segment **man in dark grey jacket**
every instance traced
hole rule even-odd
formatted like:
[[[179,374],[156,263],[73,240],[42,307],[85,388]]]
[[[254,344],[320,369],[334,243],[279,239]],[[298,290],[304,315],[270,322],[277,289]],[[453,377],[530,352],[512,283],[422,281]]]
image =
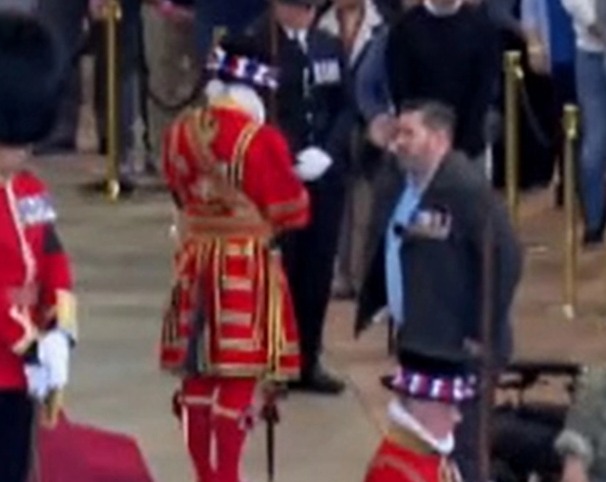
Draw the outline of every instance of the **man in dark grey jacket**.
[[[442,349],[483,352],[482,317],[484,299],[489,295],[492,304],[491,347],[496,368],[506,363],[512,352],[512,332],[509,317],[510,308],[521,274],[522,260],[521,249],[506,212],[479,169],[463,155],[452,150],[454,117],[449,109],[435,102],[413,102],[401,108],[390,147],[396,158],[396,166],[385,177],[386,182],[374,210],[376,216],[370,234],[368,267],[359,302],[355,333],[360,334],[371,322],[373,315],[385,307],[398,328],[400,336],[418,343]],[[478,408],[475,404],[466,415],[458,438],[458,461],[466,481],[476,482],[477,450],[476,440]],[[486,271],[484,262],[487,247],[491,252],[492,265]],[[489,271],[492,275],[488,280],[484,274]]]

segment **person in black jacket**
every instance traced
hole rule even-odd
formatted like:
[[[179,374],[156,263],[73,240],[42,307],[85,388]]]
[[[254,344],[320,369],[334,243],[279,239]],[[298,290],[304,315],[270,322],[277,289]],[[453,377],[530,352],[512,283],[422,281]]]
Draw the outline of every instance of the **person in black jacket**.
[[[499,75],[501,63],[497,30],[484,9],[460,0],[428,0],[406,11],[392,29],[387,42],[386,57],[388,80],[393,101],[396,106],[406,100],[424,98],[436,100],[446,104],[455,111],[458,121],[455,137],[455,146],[472,158],[477,158],[483,154],[485,147],[483,126]]]
[[[432,101],[420,101],[402,105],[390,147],[396,158],[375,208],[375,216],[367,252],[369,256],[365,279],[360,297],[355,329],[357,336],[371,324],[375,314],[386,308],[398,329],[398,336],[422,344],[449,350],[469,350],[471,354],[482,352],[482,307],[489,288],[493,310],[491,350],[496,368],[506,364],[512,352],[512,331],[510,323],[510,309],[521,275],[522,259],[521,248],[503,205],[493,193],[488,182],[464,154],[453,150],[454,116],[448,107]],[[466,481],[475,482],[477,405],[472,405],[462,426],[456,455]],[[486,247],[492,251],[491,280],[484,279],[484,256]]]
[[[202,58],[206,58],[212,46],[214,40],[213,35],[216,27],[226,28],[229,34],[236,35],[244,32],[248,26],[264,13],[267,5],[267,0],[230,0],[227,2],[223,0],[176,0],[176,3],[183,4],[188,3],[193,5],[195,9],[196,36],[198,52]]]
[[[344,179],[348,132],[351,121],[347,113],[347,69],[343,49],[338,39],[312,25],[323,0],[278,0],[275,11],[276,27],[268,15],[248,31],[268,49],[272,49],[272,30],[277,27],[277,60],[280,82],[275,101],[274,120],[285,135],[292,151],[297,159],[313,159],[314,164],[325,166],[320,171],[309,173],[295,165],[310,194],[311,199],[312,221],[307,228],[284,236],[281,243],[287,276],[291,287],[300,334],[302,361],[301,381],[290,388],[326,394],[339,394],[345,386],[342,382],[325,371],[320,362],[323,326],[329,300],[345,194]]]

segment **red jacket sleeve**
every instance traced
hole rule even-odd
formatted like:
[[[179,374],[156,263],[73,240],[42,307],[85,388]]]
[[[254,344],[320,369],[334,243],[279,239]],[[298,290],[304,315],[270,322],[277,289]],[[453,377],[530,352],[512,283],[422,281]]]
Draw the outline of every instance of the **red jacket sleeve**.
[[[405,474],[392,467],[388,466],[373,467],[368,473],[366,477],[365,482],[429,482],[422,479],[412,480],[408,478]]]
[[[43,331],[56,327],[63,329],[76,339],[77,335],[75,304],[75,298],[72,291],[72,276],[70,262],[57,233],[55,222],[57,217],[45,183],[30,172],[25,172],[20,177],[19,190],[19,196],[38,197],[42,206],[41,210],[46,214],[27,228],[32,232],[31,244],[37,264],[37,273],[38,297],[35,302],[32,316],[36,325]]]
[[[259,207],[267,219],[279,230],[296,228],[305,226],[309,220],[309,198],[306,189],[294,172],[292,157],[288,145],[280,132],[271,126],[262,126],[252,141],[247,154],[243,189]]]

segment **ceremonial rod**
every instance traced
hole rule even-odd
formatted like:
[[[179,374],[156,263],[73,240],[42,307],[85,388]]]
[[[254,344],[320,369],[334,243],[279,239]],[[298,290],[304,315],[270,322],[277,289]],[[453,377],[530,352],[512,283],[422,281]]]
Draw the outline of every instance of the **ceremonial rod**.
[[[518,51],[507,51],[504,55],[505,87],[505,150],[506,164],[505,168],[506,172],[506,195],[509,212],[513,225],[518,228],[519,215],[518,211],[519,205],[519,159],[520,145],[519,134],[520,130],[519,115],[519,84],[523,79],[523,71],[521,67],[521,53]]]
[[[579,108],[573,104],[565,104],[563,114],[563,127],[565,136],[564,147],[564,198],[565,220],[564,245],[564,304],[563,308],[565,316],[569,319],[574,319],[577,303],[577,257],[578,251],[576,229],[576,201],[575,190],[576,180],[575,157],[576,142],[579,136]]]
[[[494,380],[493,324],[494,320],[494,296],[495,292],[494,273],[495,252],[494,248],[495,240],[493,221],[489,216],[484,228],[482,258],[481,319],[481,336],[479,382],[479,406],[478,441],[478,474],[481,481],[492,481],[491,470],[492,418],[495,385]]]
[[[276,447],[277,443],[276,426],[280,420],[278,404],[279,392],[279,377],[281,350],[281,329],[280,325],[281,313],[278,274],[281,265],[280,252],[277,246],[272,246],[270,254],[270,269],[274,271],[270,275],[272,281],[269,286],[270,294],[270,307],[267,331],[268,343],[268,371],[264,385],[264,396],[263,417],[266,423],[266,448],[267,478],[268,482],[274,482],[276,478]],[[279,51],[278,52],[279,27],[276,13],[277,7],[277,0],[271,0],[270,7],[270,55],[272,67],[277,68]],[[277,90],[271,90],[269,97],[269,117],[274,124],[278,125],[277,110]]]
[[[107,54],[106,60],[107,64],[107,122],[106,126],[107,144],[106,188],[108,197],[112,201],[117,201],[120,195],[119,166],[119,160],[118,156],[119,148],[118,117],[118,66],[117,37],[118,25],[122,16],[120,0],[108,0],[104,7],[103,17],[105,21],[105,35]]]

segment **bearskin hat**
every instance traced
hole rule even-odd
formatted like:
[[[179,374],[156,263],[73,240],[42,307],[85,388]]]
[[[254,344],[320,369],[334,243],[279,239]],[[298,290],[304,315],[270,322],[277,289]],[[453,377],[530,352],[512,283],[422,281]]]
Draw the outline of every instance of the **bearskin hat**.
[[[11,145],[25,145],[42,140],[53,127],[63,84],[66,63],[56,39],[48,28],[34,16],[8,9],[0,11],[0,144]]]
[[[277,69],[272,65],[270,56],[253,37],[245,35],[225,37],[212,51],[207,62],[207,69],[215,79],[227,84],[234,83],[244,84],[261,92],[265,92],[277,89],[278,85],[278,76]]]

